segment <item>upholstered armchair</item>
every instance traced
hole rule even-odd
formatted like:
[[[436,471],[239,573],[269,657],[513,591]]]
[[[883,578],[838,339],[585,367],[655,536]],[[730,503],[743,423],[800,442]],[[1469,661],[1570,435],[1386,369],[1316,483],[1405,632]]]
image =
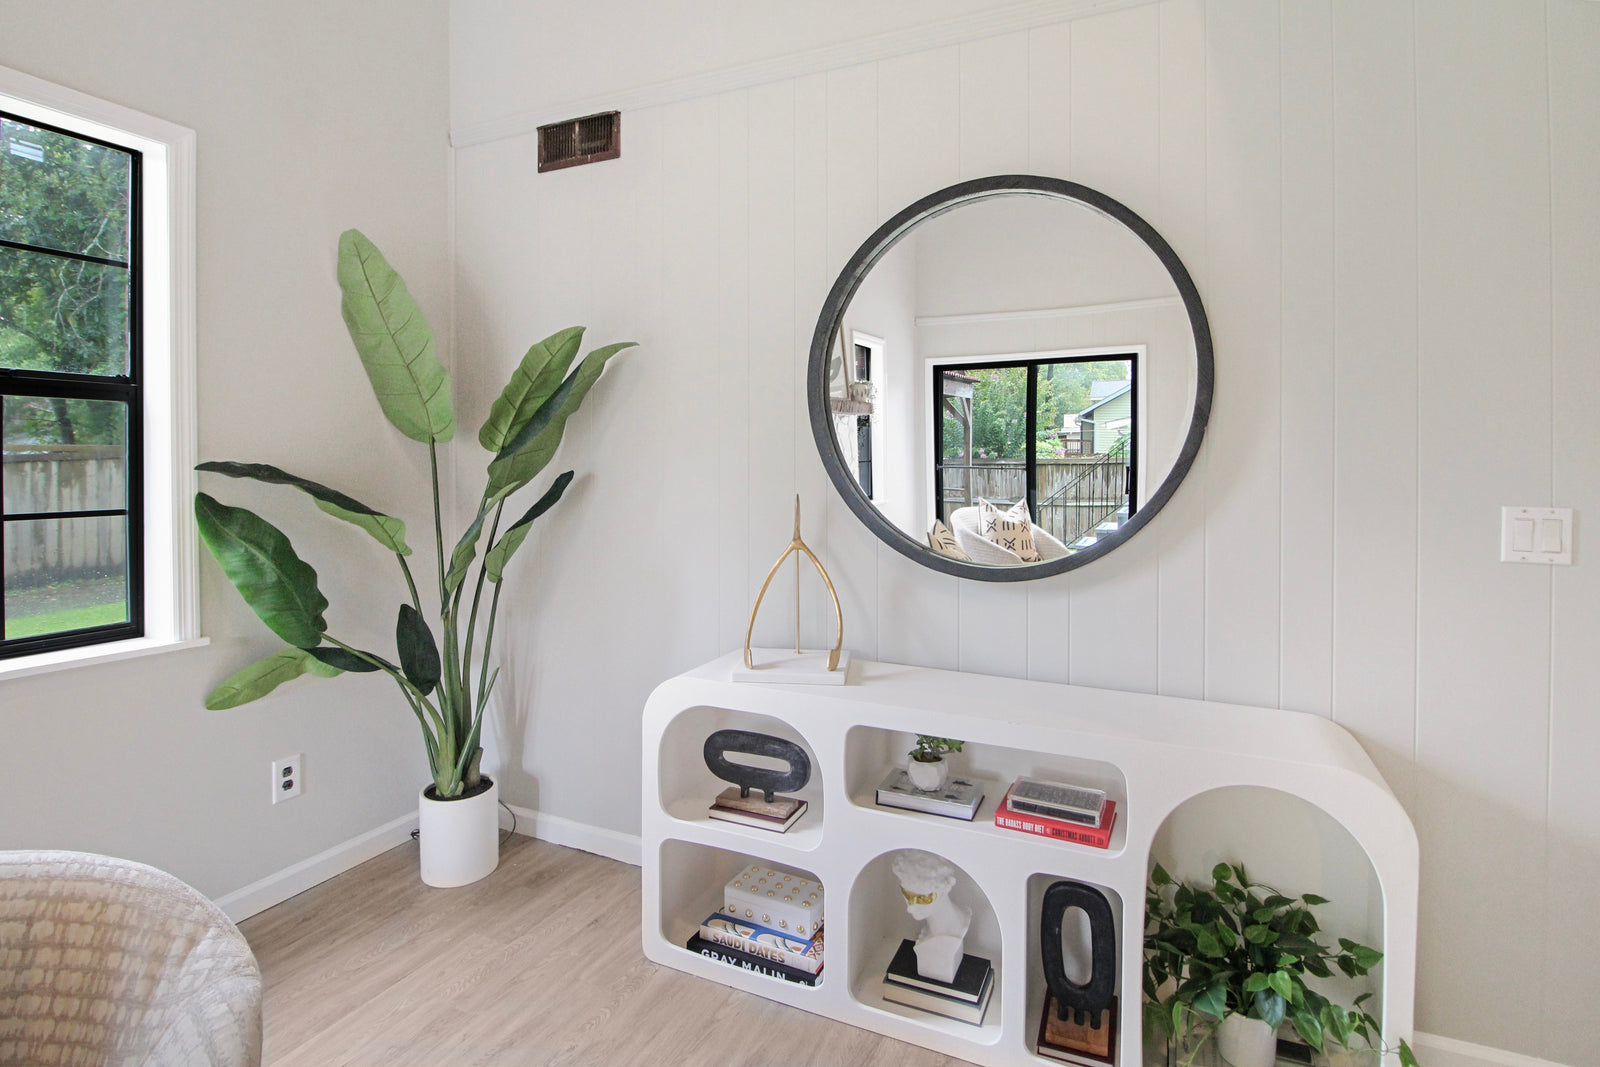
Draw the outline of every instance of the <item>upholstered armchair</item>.
[[[950,529],[957,543],[973,562],[988,565],[1018,565],[1022,562],[1012,553],[985,538],[978,528],[980,509],[977,505],[955,509],[951,514]],[[1068,554],[1068,547],[1036,523],[1031,523],[1031,531],[1034,545],[1042,561],[1055,559]]]
[[[0,852],[0,1063],[81,1067],[258,1067],[261,1055],[261,977],[250,947],[233,923],[210,901],[175,877],[140,863],[83,853],[52,851]]]

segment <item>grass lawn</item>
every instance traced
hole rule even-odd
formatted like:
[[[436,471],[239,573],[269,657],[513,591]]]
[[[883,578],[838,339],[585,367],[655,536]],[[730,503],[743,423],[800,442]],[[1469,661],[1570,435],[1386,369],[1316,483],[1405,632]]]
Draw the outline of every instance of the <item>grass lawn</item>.
[[[39,588],[7,591],[5,639],[14,639],[65,632],[126,622],[128,615],[124,578],[119,575],[62,582]]]

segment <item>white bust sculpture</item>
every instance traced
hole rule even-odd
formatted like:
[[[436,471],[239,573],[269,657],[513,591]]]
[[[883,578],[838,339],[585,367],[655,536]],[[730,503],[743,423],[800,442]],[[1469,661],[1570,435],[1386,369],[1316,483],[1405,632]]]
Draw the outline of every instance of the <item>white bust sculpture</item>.
[[[971,921],[971,910],[954,903],[948,896],[956,881],[955,866],[927,852],[907,850],[898,853],[892,862],[892,870],[899,882],[911,917],[924,923],[924,928],[915,945],[918,972],[922,977],[945,983],[952,982],[963,957],[964,938]]]

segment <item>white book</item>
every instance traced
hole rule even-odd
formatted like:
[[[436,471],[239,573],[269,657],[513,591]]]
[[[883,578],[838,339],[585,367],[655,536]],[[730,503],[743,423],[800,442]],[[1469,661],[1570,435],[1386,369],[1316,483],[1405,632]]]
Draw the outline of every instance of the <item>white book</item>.
[[[985,796],[985,783],[978,779],[951,777],[938,789],[926,791],[916,789],[906,768],[900,767],[890,772],[877,789],[876,801],[879,805],[918,811],[971,821]]]

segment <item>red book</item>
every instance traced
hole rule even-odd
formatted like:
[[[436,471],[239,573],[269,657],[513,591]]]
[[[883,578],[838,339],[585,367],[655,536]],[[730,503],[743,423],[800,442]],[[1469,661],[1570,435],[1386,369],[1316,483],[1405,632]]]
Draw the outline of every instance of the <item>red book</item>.
[[[1101,826],[1096,828],[1032,813],[1015,811],[1009,806],[1010,788],[995,810],[994,821],[996,825],[1004,828],[1046,836],[1103,849],[1108,848],[1116,819],[1116,801],[1107,799]]]

